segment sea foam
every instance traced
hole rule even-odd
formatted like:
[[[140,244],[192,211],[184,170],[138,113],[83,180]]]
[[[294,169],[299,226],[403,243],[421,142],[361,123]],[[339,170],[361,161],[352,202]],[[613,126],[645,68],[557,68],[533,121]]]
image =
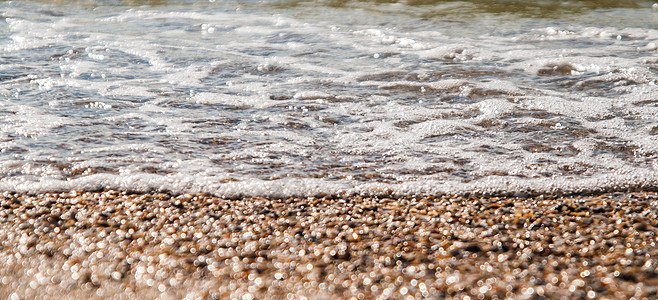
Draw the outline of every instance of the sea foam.
[[[117,189],[142,192],[205,193],[229,197],[252,196],[276,197],[339,194],[422,194],[479,193],[497,194],[574,193],[656,188],[658,148],[656,50],[657,31],[648,25],[629,21],[619,28],[587,21],[605,16],[609,11],[588,11],[581,20],[528,19],[513,15],[494,18],[486,12],[459,26],[450,18],[423,18],[411,13],[382,13],[375,4],[368,8],[321,8],[322,14],[310,7],[273,8],[267,3],[243,3],[240,10],[225,3],[128,7],[118,5],[92,9],[73,4],[2,2],[4,21],[0,23],[3,63],[0,67],[0,190],[32,193],[56,191]],[[641,17],[650,12],[641,9],[612,11]],[[447,8],[459,10],[459,3]]]

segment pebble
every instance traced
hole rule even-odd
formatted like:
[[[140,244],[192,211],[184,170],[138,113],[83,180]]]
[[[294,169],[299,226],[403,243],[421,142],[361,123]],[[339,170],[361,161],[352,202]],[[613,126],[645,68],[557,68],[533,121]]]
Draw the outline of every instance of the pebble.
[[[335,297],[343,299],[458,298],[482,299],[523,298],[562,298],[655,299],[658,295],[658,266],[657,229],[658,197],[651,192],[572,197],[567,198],[545,195],[530,198],[506,197],[413,196],[393,198],[365,197],[343,197],[268,199],[261,198],[225,199],[204,195],[133,194],[119,191],[28,195],[5,193],[0,196],[0,298],[74,298],[173,299],[190,298],[213,299],[321,299]]]

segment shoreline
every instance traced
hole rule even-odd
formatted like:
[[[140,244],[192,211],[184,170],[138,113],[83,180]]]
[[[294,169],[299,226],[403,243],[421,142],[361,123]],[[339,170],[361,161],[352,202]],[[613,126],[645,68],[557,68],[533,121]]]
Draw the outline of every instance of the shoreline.
[[[251,198],[225,199],[202,195],[134,194],[115,191],[28,195],[9,193],[0,194],[0,297],[39,298],[154,298],[179,299],[187,296],[215,299],[235,298],[244,299],[284,298],[301,299],[351,298],[360,299],[420,297],[439,298],[567,298],[639,299],[658,297],[658,238],[658,194],[651,192],[612,193],[594,196],[478,197],[441,196],[296,198],[280,199]]]

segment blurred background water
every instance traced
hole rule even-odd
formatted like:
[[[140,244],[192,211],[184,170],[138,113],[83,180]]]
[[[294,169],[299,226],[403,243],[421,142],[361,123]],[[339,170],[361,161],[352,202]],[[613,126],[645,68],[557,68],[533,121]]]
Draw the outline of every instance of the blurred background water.
[[[643,1],[418,1],[0,1],[0,189],[23,192],[117,189],[134,191],[203,192],[223,196],[278,196],[365,193],[423,194],[477,192],[494,193],[569,193],[658,188],[657,135],[658,5]]]

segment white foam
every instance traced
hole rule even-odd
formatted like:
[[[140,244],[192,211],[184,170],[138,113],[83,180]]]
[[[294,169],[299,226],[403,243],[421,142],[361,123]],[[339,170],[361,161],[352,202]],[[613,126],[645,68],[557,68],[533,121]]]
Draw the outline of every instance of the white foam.
[[[506,99],[498,99],[494,98],[492,99],[488,99],[477,103],[476,106],[481,112],[480,116],[477,118],[484,119],[496,119],[504,117],[509,114],[515,111],[518,106],[511,102]]]
[[[27,192],[112,189],[182,193],[204,192],[226,197],[334,194],[391,194],[570,192],[657,186],[656,96],[655,48],[658,32],[654,28],[597,26],[574,21],[536,20],[532,22],[511,17],[472,19],[461,27],[439,19],[423,20],[411,14],[390,13],[392,8],[418,11],[418,7],[375,5],[376,9],[337,9],[322,7],[322,13],[300,7],[272,11],[272,7],[255,2],[248,10],[235,10],[231,4],[141,7],[137,10],[118,6],[90,11],[72,4],[61,6],[44,3],[0,3],[7,11],[5,38],[0,41],[7,63],[2,63],[0,117],[0,190]],[[42,14],[33,8],[42,6],[60,13]],[[450,10],[467,4],[441,4]]]
[[[534,194],[575,193],[605,191],[611,189],[630,189],[640,187],[652,187],[658,183],[658,179],[650,173],[638,172],[634,170],[616,171],[617,174],[599,175],[577,181],[564,181],[552,179],[539,179],[521,180],[511,177],[492,177],[467,183],[456,181],[433,180],[420,182],[412,181],[400,184],[378,183],[363,183],[329,182],[317,179],[284,179],[272,181],[253,180],[221,183],[221,179],[208,177],[196,180],[187,176],[165,176],[150,174],[104,175],[94,175],[71,180],[63,180],[46,177],[37,182],[30,182],[8,179],[0,179],[0,189],[13,192],[30,193],[59,192],[74,190],[93,190],[114,189],[138,192],[207,193],[225,197],[261,196],[270,197],[311,196],[334,194],[341,195],[389,195],[400,196],[409,195],[467,193],[492,194],[506,193],[519,194]]]

